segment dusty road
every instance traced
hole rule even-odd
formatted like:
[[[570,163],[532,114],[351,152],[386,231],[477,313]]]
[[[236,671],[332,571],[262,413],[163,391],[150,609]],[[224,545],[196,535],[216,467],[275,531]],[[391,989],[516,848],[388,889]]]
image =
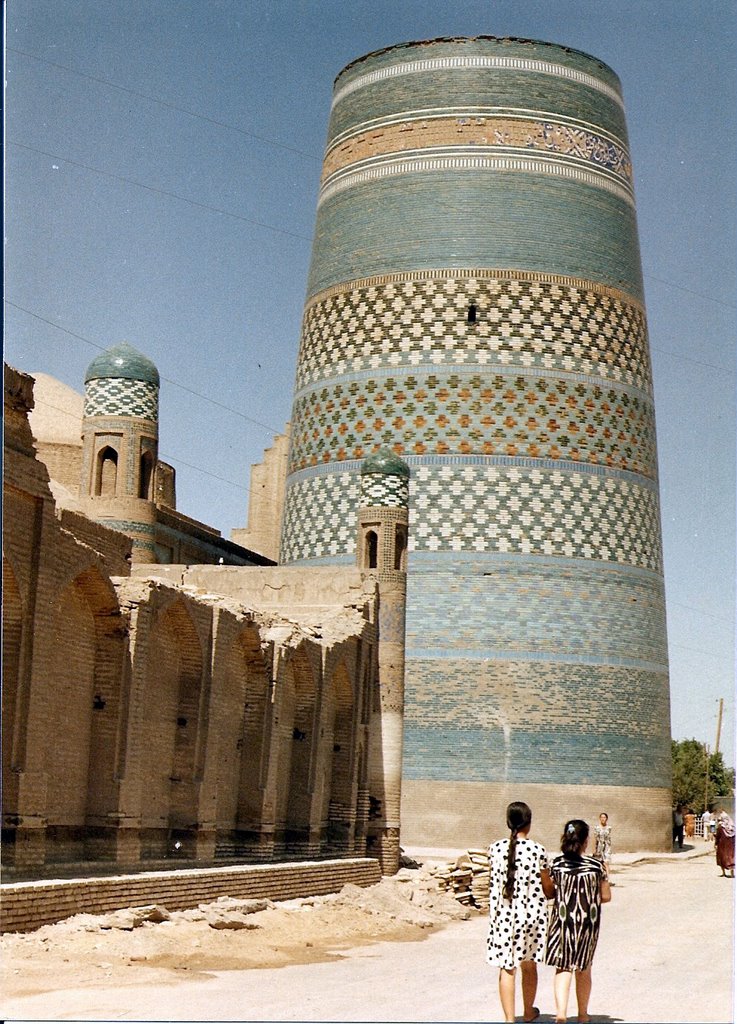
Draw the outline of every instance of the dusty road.
[[[69,974],[53,973],[60,952],[49,939],[34,954],[34,967],[45,964],[46,985],[39,986],[37,970],[32,994],[21,995],[25,981],[9,957],[1,1007],[5,1020],[276,1021],[492,1021],[500,1019],[495,972],[484,963],[486,920],[477,914],[468,921],[451,923],[428,934],[415,928],[396,931],[406,941],[383,941],[347,949],[343,941],[321,952],[321,961],[273,968],[238,969],[231,958],[228,969],[190,972],[129,961],[123,984],[110,963],[95,963],[93,972],[80,970],[79,985]],[[691,859],[673,858],[615,868],[613,902],[604,908],[601,938],[594,965],[594,987],[590,1007],[594,1022],[727,1024],[733,1021],[733,953],[734,881],[721,877],[711,855]],[[553,1021],[552,972],[543,966],[537,1003],[542,1010],[541,1022]],[[133,943],[138,932],[126,934]]]

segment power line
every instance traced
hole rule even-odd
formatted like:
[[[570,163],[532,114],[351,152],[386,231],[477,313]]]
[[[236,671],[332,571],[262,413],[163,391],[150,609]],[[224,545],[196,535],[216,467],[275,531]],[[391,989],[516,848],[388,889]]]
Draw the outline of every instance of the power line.
[[[729,368],[709,363],[679,354],[675,358],[682,362],[687,362],[699,366],[717,371],[721,373],[730,374],[733,372],[733,368]],[[659,346],[649,345],[650,352],[656,352],[661,353],[672,358],[674,354]]]
[[[709,618],[716,621],[727,623],[733,626],[733,620],[728,618],[715,615],[712,613],[678,601],[667,600],[666,603],[667,607],[680,607]]]
[[[229,406],[219,402],[172,379],[161,375],[162,380],[190,394],[239,417],[246,421],[263,429],[273,436],[281,432],[273,427],[256,420]],[[106,347],[87,338],[65,328],[51,320],[21,306],[8,299],[4,299],[5,304],[19,310],[64,333],[101,351],[106,351]]]
[[[249,494],[249,488],[242,484],[239,484],[227,478],[225,478],[186,461],[178,457],[172,456],[165,453],[159,453],[159,457],[164,461],[168,461],[180,464],[203,474],[232,486]]]
[[[117,84],[107,79],[80,71],[14,47],[6,47],[7,52],[12,52],[38,62],[119,91],[147,100],[147,101],[237,133],[268,145],[303,156],[320,164],[320,158],[310,153],[249,131],[137,90]],[[70,160],[52,155],[25,145],[25,148],[100,174],[104,175],[191,203],[195,205],[244,220],[294,237],[311,239],[275,228],[254,220],[250,220],[217,208],[205,205],[165,191]],[[651,273],[643,268],[644,279],[655,281],[675,290],[701,298],[732,310],[737,309],[734,304],[666,280]],[[10,143],[17,146],[24,145],[19,143]]]
[[[144,183],[76,161],[21,143],[13,141],[8,141],[8,145],[23,149],[100,175],[108,178],[144,189],[153,193],[175,199],[196,207],[263,228],[270,231],[301,240],[312,241],[311,237],[292,232],[212,205],[199,202],[173,192],[148,185]]]
[[[671,288],[706,300],[731,310],[737,309],[735,304],[726,302],[713,296],[708,296],[679,284],[675,284],[652,274],[643,269],[643,275],[646,280],[652,280]]]
[[[719,652],[714,650],[708,651],[669,641],[668,646],[671,647],[708,657],[716,658],[720,659],[722,656]]]
[[[10,140],[8,144],[88,171],[118,181],[144,189],[153,193],[175,199],[193,206],[263,228],[270,231],[301,240],[313,242],[312,236],[307,236],[268,224],[218,207],[193,200],[179,194],[100,169],[29,145]],[[733,310],[737,307],[716,298],[648,274],[643,274],[646,278],[655,280],[677,291],[692,295],[725,308]],[[724,368],[694,360],[689,361],[708,368],[720,370]],[[656,347],[656,351],[666,351]],[[689,357],[679,357],[685,359]]]
[[[226,483],[249,494],[249,488],[244,485],[218,475],[199,466],[190,463],[180,458],[164,453],[159,452],[159,459],[163,461],[169,461],[178,463],[205,475]],[[43,399],[37,398],[34,394],[34,401],[35,405],[42,405],[66,416],[78,420],[77,415],[69,410],[65,409]]]
[[[7,52],[12,52],[91,81],[146,100],[150,102],[209,123],[238,133],[244,136],[277,148],[303,156],[318,163],[321,159],[310,153],[243,129],[236,126],[196,112],[131,88],[122,86],[103,78],[91,75],[13,47],[6,47]]]

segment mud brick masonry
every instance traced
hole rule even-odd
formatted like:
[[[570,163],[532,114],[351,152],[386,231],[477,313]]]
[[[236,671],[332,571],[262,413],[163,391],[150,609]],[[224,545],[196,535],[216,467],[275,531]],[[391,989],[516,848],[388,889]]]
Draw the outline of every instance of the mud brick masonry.
[[[611,814],[620,850],[670,849],[669,695],[654,410],[631,169],[619,80],[611,69],[586,54],[543,42],[479,37],[402,44],[355,60],[336,77],[297,369],[292,420],[253,472],[249,523],[229,540],[176,509],[175,470],[158,459],[159,375],[155,364],[127,342],[116,343],[90,363],[83,396],[45,375],[5,369],[3,680],[3,859],[6,880],[39,879],[105,864],[124,872],[180,866],[376,858],[383,873],[396,871],[403,844],[475,848],[499,833],[507,800],[526,799],[534,809],[537,836],[553,846],[564,817]]]
[[[119,403],[130,382],[153,371],[147,360],[129,346],[116,346],[105,358],[115,392],[114,416],[100,426],[98,408],[83,418],[80,487],[56,487],[60,500],[86,509],[87,515],[57,505],[46,466],[38,457],[28,417],[33,405],[33,378],[5,367],[5,501],[3,637],[3,849],[5,880],[79,866],[82,873],[105,861],[125,869],[229,860],[264,861],[375,856],[386,874],[397,870],[399,858],[399,788],[401,780],[401,708],[404,592],[407,508],[355,508],[355,524],[384,516],[381,548],[371,548],[363,567],[307,569],[260,564],[269,561],[226,541],[219,550],[236,564],[151,562],[163,549],[157,541],[161,507],[140,482],[145,472],[155,480],[159,466],[151,458],[151,418]],[[407,467],[393,457],[387,465],[367,462],[368,499],[378,506],[397,472],[405,496]],[[189,542],[211,552],[213,532],[188,520]],[[143,545],[136,525],[152,527]]]

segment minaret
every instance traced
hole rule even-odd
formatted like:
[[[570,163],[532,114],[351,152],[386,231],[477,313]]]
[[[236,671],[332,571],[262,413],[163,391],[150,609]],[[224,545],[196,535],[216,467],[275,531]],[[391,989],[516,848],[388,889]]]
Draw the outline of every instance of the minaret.
[[[358,517],[357,562],[359,568],[375,576],[379,584],[379,645],[378,649],[379,679],[378,710],[371,717],[369,790],[371,807],[368,834],[368,852],[379,858],[383,874],[395,874],[399,868],[400,848],[400,819],[404,694],[404,664],[409,485],[409,467],[392,452],[384,449],[376,452],[362,463],[360,508]]]
[[[85,400],[83,418],[83,448],[80,495],[82,509],[86,515],[132,536],[134,562],[156,563],[154,535],[155,513],[155,474],[158,458],[158,422],[159,374],[153,362],[125,341],[107,350],[93,360],[85,374]]]
[[[525,799],[534,809],[537,833],[553,842],[564,817],[594,817],[604,808],[616,820],[619,849],[670,849],[670,779],[669,690],[654,407],[631,166],[620,81],[612,70],[593,56],[543,41],[478,37],[411,42],[372,53],[346,66],[335,81],[296,379],[281,551],[281,561],[303,565],[353,562],[355,541],[348,511],[359,501],[362,461],[378,448],[389,448],[412,469],[401,831],[405,842],[420,846],[481,845],[499,825],[508,799]]]

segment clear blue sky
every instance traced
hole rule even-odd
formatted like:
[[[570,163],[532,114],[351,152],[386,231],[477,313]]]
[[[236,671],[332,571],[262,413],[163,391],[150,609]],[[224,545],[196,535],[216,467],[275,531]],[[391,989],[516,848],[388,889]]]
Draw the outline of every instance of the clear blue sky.
[[[6,283],[6,360],[24,371],[50,373],[82,392],[84,371],[99,350],[125,338],[152,358],[163,375],[160,456],[176,466],[179,510],[223,530],[246,525],[248,470],[288,419],[332,81],[344,64],[371,50],[402,41],[449,35],[510,35],[548,40],[587,51],[611,65],[622,80],[633,157],[655,383],[671,673],[673,736],[715,743],[718,697],[727,699],[721,749],[734,765],[735,395],[735,2],[724,0],[213,0],[7,0]]]

